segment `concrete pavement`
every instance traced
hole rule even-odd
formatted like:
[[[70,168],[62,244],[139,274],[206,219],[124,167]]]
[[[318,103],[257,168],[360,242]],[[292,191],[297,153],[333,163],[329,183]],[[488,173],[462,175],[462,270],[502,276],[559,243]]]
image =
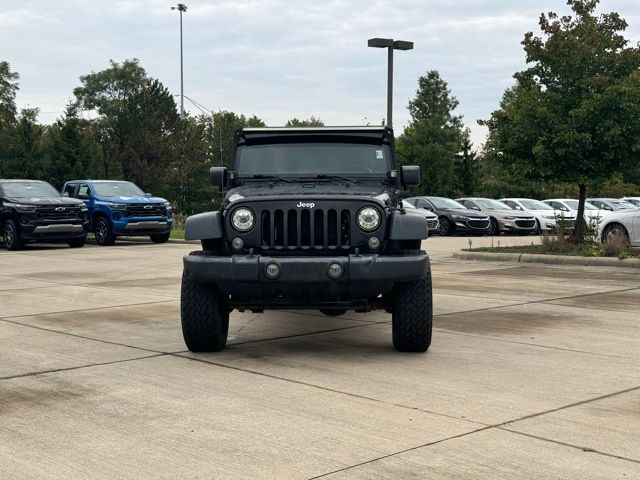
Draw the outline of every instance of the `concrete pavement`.
[[[48,246],[29,247],[23,252],[0,251],[0,479],[51,478],[239,478],[308,479],[312,478],[583,479],[640,478],[640,272],[594,267],[553,266],[504,262],[473,262],[451,259],[451,252],[467,247],[469,238],[434,238],[424,242],[433,262],[436,319],[433,345],[427,354],[399,354],[391,348],[390,316],[383,312],[328,318],[315,311],[231,314],[229,347],[218,354],[191,354],[184,348],[179,325],[179,286],[182,257],[193,245],[122,242],[105,249],[91,244],[82,249]],[[532,238],[499,237],[501,245],[532,242]],[[492,238],[472,238],[473,247],[491,245]]]

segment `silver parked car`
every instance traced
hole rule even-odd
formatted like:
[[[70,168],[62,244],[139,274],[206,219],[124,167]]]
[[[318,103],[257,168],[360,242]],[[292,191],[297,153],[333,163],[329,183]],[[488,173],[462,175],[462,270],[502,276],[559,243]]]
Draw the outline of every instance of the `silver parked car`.
[[[410,214],[418,214],[422,215],[426,218],[427,222],[428,230],[428,235],[431,236],[435,232],[439,231],[439,223],[438,216],[434,213],[428,210],[422,209],[418,209],[417,207],[405,200],[402,200],[402,207]]]
[[[502,232],[514,232],[523,235],[529,235],[537,232],[537,225],[535,217],[532,214],[518,211],[499,201],[486,198],[461,198],[456,200],[466,207],[470,209],[482,212],[488,215],[491,223],[490,232],[493,235],[498,235]]]
[[[538,233],[555,233],[558,227],[557,222],[557,217],[554,208],[547,204],[538,200],[527,198],[503,198],[500,201],[513,209],[532,214],[536,218],[537,224],[537,229]],[[567,215],[563,217],[565,222],[569,222],[570,225],[575,224],[575,216]]]

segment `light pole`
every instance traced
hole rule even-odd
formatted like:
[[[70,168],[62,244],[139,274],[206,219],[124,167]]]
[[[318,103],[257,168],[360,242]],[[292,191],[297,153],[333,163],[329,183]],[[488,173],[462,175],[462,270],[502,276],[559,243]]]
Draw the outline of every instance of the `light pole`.
[[[171,7],[171,10],[178,10],[180,15],[180,77],[181,91],[180,95],[181,99],[181,108],[180,106],[181,115],[184,119],[184,104],[183,71],[183,44],[182,21],[182,14],[187,11],[187,6],[182,3],[178,3],[177,6]]]
[[[368,40],[368,47],[381,48],[388,48],[388,61],[387,84],[387,127],[392,128],[393,84],[393,50],[412,50],[414,45],[413,42],[380,38],[373,38]]]

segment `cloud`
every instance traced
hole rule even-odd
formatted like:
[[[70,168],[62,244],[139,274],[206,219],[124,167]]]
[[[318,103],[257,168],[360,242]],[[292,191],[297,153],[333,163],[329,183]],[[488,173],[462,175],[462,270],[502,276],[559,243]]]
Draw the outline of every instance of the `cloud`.
[[[477,144],[482,141],[486,132],[475,121],[487,117],[496,108],[504,89],[512,83],[512,74],[525,66],[521,43],[525,31],[536,31],[539,14],[550,10],[566,12],[566,1],[552,0],[407,0],[386,1],[330,0],[320,2],[309,0],[185,0],[189,8],[184,16],[185,94],[211,109],[227,109],[246,114],[256,114],[272,125],[282,124],[292,117],[318,116],[328,124],[361,124],[364,118],[377,124],[386,112],[386,56],[382,50],[366,48],[366,39],[381,36],[415,41],[415,50],[395,54],[394,125],[399,130],[408,123],[407,103],[415,93],[418,76],[433,68],[439,70],[460,102],[459,113],[463,114]],[[42,107],[41,121],[50,122],[62,114],[80,75],[107,67],[109,59],[139,58],[149,74],[161,80],[172,92],[179,93],[178,12],[169,10],[173,3],[154,0],[123,0],[108,2],[98,0],[20,1],[20,7],[12,11],[7,1],[0,0],[0,42],[3,46],[2,55],[22,76],[18,104]],[[626,35],[636,43],[640,35],[640,14],[636,0],[609,0],[602,8],[619,11],[631,23]]]

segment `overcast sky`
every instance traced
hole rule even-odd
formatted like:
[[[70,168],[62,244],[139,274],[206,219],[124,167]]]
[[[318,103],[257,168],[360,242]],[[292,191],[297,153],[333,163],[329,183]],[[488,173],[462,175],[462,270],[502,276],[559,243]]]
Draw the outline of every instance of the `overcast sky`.
[[[397,0],[393,1],[319,0],[187,0],[188,11],[184,16],[185,94],[208,108],[258,115],[269,125],[282,125],[288,118],[316,116],[333,126],[380,122],[386,112],[386,56],[383,50],[366,47],[366,39],[377,36],[414,41],[415,50],[396,53],[394,122],[397,132],[409,122],[406,105],[415,92],[418,76],[431,69],[438,69],[460,102],[459,112],[472,130],[476,145],[483,141],[485,132],[475,121],[490,116],[514,72],[525,67],[521,41],[525,32],[536,31],[539,14],[543,11],[567,12],[565,0]],[[0,0],[0,60],[7,60],[21,76],[18,105],[41,108],[40,120],[49,124],[61,115],[81,75],[107,67],[109,59],[137,58],[150,75],[161,80],[173,93],[179,93],[179,13],[169,10],[173,2],[156,0],[111,1],[107,0],[46,1]],[[630,24],[626,37],[635,43],[640,40],[640,0],[602,0],[600,11],[619,11]],[[188,110],[198,112],[187,102]]]

